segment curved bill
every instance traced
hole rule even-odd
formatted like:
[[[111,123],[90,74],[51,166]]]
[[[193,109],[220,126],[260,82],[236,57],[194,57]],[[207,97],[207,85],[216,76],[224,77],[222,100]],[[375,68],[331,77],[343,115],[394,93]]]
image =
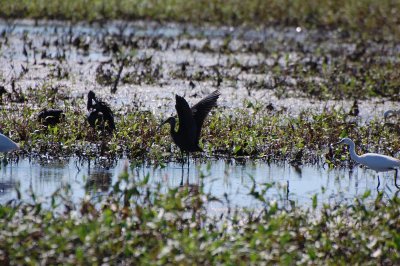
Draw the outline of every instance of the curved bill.
[[[165,120],[157,127],[157,131],[161,131],[159,130],[161,129],[163,125],[167,123],[168,119],[166,120]]]

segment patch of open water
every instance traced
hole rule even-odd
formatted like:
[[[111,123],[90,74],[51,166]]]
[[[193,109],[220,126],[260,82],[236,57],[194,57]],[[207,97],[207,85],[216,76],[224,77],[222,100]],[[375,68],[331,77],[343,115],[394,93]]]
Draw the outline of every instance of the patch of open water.
[[[267,184],[271,184],[271,188],[263,195],[269,201],[276,201],[279,206],[299,206],[310,207],[312,203],[312,198],[316,193],[319,207],[322,203],[333,204],[348,203],[361,196],[367,191],[371,191],[369,199],[374,199],[377,194],[378,175],[372,170],[357,167],[352,170],[344,169],[329,169],[318,166],[306,166],[295,167],[285,163],[278,164],[259,161],[240,163],[236,161],[214,160],[203,162],[191,160],[189,169],[176,162],[167,163],[164,167],[156,167],[142,164],[134,167],[128,167],[129,177],[139,181],[148,175],[150,187],[155,187],[160,184],[163,191],[167,189],[189,184],[192,189],[203,183],[205,192],[209,192],[225,203],[211,204],[212,208],[226,208],[226,200],[224,194],[228,196],[230,206],[250,207],[261,206],[260,202],[255,200],[249,193],[254,183],[257,191],[261,191]],[[90,167],[87,162],[78,164],[74,158],[62,163],[54,163],[42,164],[24,159],[17,163],[11,163],[2,167],[0,179],[0,204],[17,198],[16,187],[21,191],[22,199],[28,202],[32,200],[30,191],[34,193],[45,205],[49,205],[50,197],[54,192],[67,186],[71,188],[69,198],[74,203],[78,202],[87,195],[93,198],[97,198],[107,194],[125,168],[129,164],[128,160],[119,160],[113,168],[105,169],[94,166]],[[385,198],[392,198],[397,191],[394,186],[393,173],[380,173],[380,183],[379,191],[383,192]]]

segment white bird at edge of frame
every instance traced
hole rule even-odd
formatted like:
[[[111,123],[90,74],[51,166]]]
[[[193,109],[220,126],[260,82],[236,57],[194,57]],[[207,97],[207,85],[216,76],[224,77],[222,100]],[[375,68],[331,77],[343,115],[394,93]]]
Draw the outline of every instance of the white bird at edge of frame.
[[[397,177],[398,169],[400,166],[400,160],[392,157],[375,153],[367,153],[360,156],[356,154],[355,149],[355,143],[349,138],[344,138],[335,144],[345,144],[349,145],[350,155],[351,159],[377,172],[395,171],[395,175],[394,179],[395,185],[400,190],[400,186],[397,183]],[[378,175],[378,189],[380,184],[379,177]]]
[[[400,110],[388,110],[384,112],[384,120],[386,121],[389,117],[396,116],[400,115]]]
[[[0,152],[9,152],[14,150],[19,149],[19,145],[13,141],[11,139],[0,133]]]

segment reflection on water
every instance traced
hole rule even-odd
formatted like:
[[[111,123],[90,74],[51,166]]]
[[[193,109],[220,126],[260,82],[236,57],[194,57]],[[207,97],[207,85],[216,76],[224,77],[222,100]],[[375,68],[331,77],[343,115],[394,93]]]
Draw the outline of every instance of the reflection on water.
[[[260,161],[241,163],[234,161],[215,160],[207,162],[191,161],[189,170],[186,166],[182,169],[181,164],[172,162],[167,164],[163,167],[154,167],[146,165],[141,165],[134,167],[128,167],[131,179],[140,180],[146,176],[150,176],[149,183],[155,186],[160,185],[164,191],[169,187],[187,187],[191,193],[197,193],[200,185],[204,185],[204,190],[219,198],[223,202],[229,202],[231,206],[260,206],[260,202],[249,194],[261,193],[267,201],[275,201],[282,206],[292,207],[296,205],[310,206],[314,195],[317,194],[318,203],[334,203],[351,202],[356,197],[362,196],[366,191],[371,190],[371,199],[377,195],[376,187],[378,183],[377,176],[373,171],[361,168],[356,168],[350,171],[345,169],[336,169],[330,170],[315,166],[294,167],[287,164],[270,164]],[[17,197],[16,186],[22,193],[22,199],[30,200],[30,191],[42,200],[47,201],[55,191],[60,190],[67,186],[70,188],[69,200],[76,203],[86,195],[97,196],[104,195],[118,179],[118,175],[123,172],[123,168],[128,164],[128,160],[119,160],[113,168],[105,169],[92,164],[89,168],[87,163],[78,163],[72,159],[64,162],[42,164],[21,159],[18,164],[12,163],[2,167],[0,178],[0,203],[4,203]],[[381,183],[379,190],[383,192],[385,198],[391,198],[396,191],[393,179],[393,172],[379,174]]]
[[[108,192],[111,186],[112,182],[112,178],[113,174],[110,172],[98,170],[91,173],[89,173],[85,186],[86,191],[97,192]]]
[[[11,190],[15,188],[15,182],[14,182],[11,180],[1,180],[0,183],[0,196],[10,192]]]

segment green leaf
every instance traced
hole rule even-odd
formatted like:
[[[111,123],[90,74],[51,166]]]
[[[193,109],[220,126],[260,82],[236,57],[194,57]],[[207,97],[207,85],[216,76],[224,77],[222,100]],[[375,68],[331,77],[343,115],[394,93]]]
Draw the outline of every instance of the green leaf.
[[[317,194],[314,194],[312,198],[312,208],[315,209],[316,208],[318,203],[317,198]]]

